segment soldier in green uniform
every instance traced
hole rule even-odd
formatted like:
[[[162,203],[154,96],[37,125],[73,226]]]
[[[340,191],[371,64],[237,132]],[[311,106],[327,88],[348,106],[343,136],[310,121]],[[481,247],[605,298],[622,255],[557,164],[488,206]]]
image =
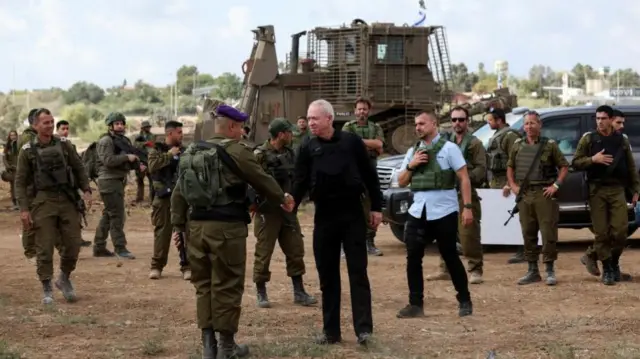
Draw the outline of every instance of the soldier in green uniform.
[[[152,183],[155,194],[152,204],[151,220],[154,227],[154,247],[149,279],[159,279],[167,263],[172,234],[171,215],[171,197],[177,181],[179,156],[185,150],[182,146],[183,134],[182,130],[183,124],[176,121],[167,121],[165,125],[165,142],[156,142],[153,148],[149,151],[148,164],[148,169],[152,179]],[[181,268],[184,280],[191,280],[191,271],[185,263]]]
[[[294,303],[306,306],[316,304],[317,300],[305,292],[302,277],[305,273],[304,254],[304,245],[300,226],[296,214],[283,212],[280,208],[260,199],[255,216],[254,231],[256,242],[253,279],[257,289],[257,303],[260,308],[270,308],[266,287],[266,283],[270,281],[271,274],[269,268],[276,242],[278,242],[286,257],[287,275],[292,278],[294,298]],[[270,139],[254,151],[258,163],[262,165],[263,169],[274,178],[285,192],[291,192],[293,184],[293,171],[295,164],[294,150],[289,147],[294,127],[285,118],[279,118],[272,121],[269,126]]]
[[[384,141],[384,133],[381,127],[373,121],[369,121],[368,119],[372,104],[368,99],[362,98],[357,98],[355,105],[355,110],[356,120],[350,121],[343,126],[342,130],[346,132],[350,132],[355,134],[362,138],[367,149],[372,166],[376,169],[378,156],[383,153]],[[384,253],[375,246],[376,229],[367,224],[367,251],[369,255],[378,256],[382,256]],[[370,198],[366,193],[363,202],[364,208],[370,208]]]
[[[1,176],[3,181],[9,182],[10,186],[10,191],[12,202],[14,206],[14,210],[18,210],[17,201],[16,202],[14,183],[15,172],[17,167],[17,160],[19,152],[17,131],[13,130],[9,132],[6,142],[4,146],[3,161],[5,170],[3,171]]]
[[[23,227],[21,237],[25,256],[31,264],[36,264],[36,260],[35,233],[31,227],[27,228]],[[34,116],[39,109],[35,108],[29,111],[28,117],[29,127],[24,130],[19,139],[18,144],[18,148],[22,148],[26,143],[30,143],[37,135],[36,130],[33,128]],[[32,186],[27,188],[27,195],[32,201],[35,196],[35,188]]]
[[[247,345],[237,345],[234,338],[238,330],[245,279],[248,226],[251,220],[248,209],[247,183],[274,205],[282,205],[288,213],[293,210],[294,204],[292,197],[284,193],[276,181],[263,170],[256,160],[251,149],[241,142],[242,127],[249,117],[230,106],[220,105],[212,115],[215,120],[215,134],[211,139],[191,144],[182,155],[179,165],[179,179],[171,199],[171,221],[176,233],[186,230],[188,209],[189,243],[187,249],[188,259],[192,269],[192,282],[196,289],[196,303],[198,327],[202,329],[203,359],[213,359],[217,350],[214,332],[218,332],[220,341],[218,359],[227,359],[247,356],[249,352]]]
[[[43,286],[44,295],[42,300],[43,304],[53,304],[53,291],[52,287],[54,243],[58,237],[64,242],[60,254],[60,272],[55,284],[69,303],[76,300],[75,292],[69,277],[76,267],[80,247],[81,235],[80,220],[77,205],[79,199],[78,188],[84,191],[84,201],[91,202],[91,194],[89,183],[82,164],[70,143],[53,135],[54,125],[54,118],[47,109],[39,109],[35,114],[33,125],[37,132],[37,137],[30,142],[23,145],[19,155],[16,177],[16,188],[21,220],[24,226],[35,231],[37,254],[37,274]],[[31,185],[36,191],[35,198],[31,198],[28,192]]]
[[[598,275],[597,261],[602,261],[602,282],[606,285],[612,285],[621,280],[631,280],[630,276],[621,272],[619,261],[626,243],[628,223],[626,189],[632,194],[631,200],[635,207],[640,191],[640,182],[628,138],[620,132],[614,131],[612,123],[615,111],[608,105],[597,107],[596,112],[597,131],[585,133],[578,143],[572,165],[577,170],[585,170],[589,189],[589,203],[591,218],[595,239],[592,251],[588,251],[582,260],[590,274]]]
[[[512,193],[517,196],[522,190],[521,199],[518,205],[520,221],[525,248],[525,258],[528,263],[528,270],[524,277],[519,279],[518,284],[522,285],[542,281],[538,265],[541,250],[538,246],[538,231],[542,237],[542,260],[545,264],[546,278],[546,285],[555,285],[557,281],[554,267],[554,263],[557,259],[557,251],[556,246],[558,238],[559,207],[554,197],[568,172],[569,163],[565,158],[554,140],[540,136],[541,123],[539,115],[534,111],[530,111],[525,115],[524,128],[527,138],[516,140],[511,150],[507,166],[507,179]],[[525,181],[529,181],[525,188],[520,188]]]
[[[144,194],[145,178],[148,178],[149,184],[149,197],[152,202],[155,193],[153,189],[152,180],[146,168],[142,167],[135,168],[136,179],[137,183],[136,202],[142,202],[144,199]],[[156,136],[151,133],[151,123],[147,120],[141,121],[141,128],[139,134],[135,137],[134,145],[142,151],[147,152],[147,143],[155,141]]]
[[[97,152],[98,180],[97,180],[101,198],[104,204],[103,213],[95,234],[94,241],[93,255],[97,257],[111,257],[115,255],[106,248],[106,240],[110,233],[113,242],[115,254],[124,258],[135,259],[134,255],[126,249],[127,240],[124,232],[125,210],[124,191],[128,172],[141,166],[139,159],[136,155],[124,153],[114,144],[114,140],[117,136],[119,141],[125,141],[131,144],[128,138],[124,135],[126,119],[123,114],[115,112],[108,115],[105,121],[109,131],[100,137],[96,147]]]
[[[463,254],[468,260],[468,271],[470,275],[469,284],[479,284],[483,282],[483,254],[481,240],[481,205],[477,190],[486,180],[486,152],[482,142],[468,131],[469,117],[468,110],[462,107],[454,107],[451,112],[451,120],[453,124],[454,132],[450,135],[449,140],[458,144],[466,161],[472,192],[472,200],[473,224],[466,226],[459,222],[458,233],[462,247]],[[425,279],[429,281],[436,280],[450,280],[450,276],[444,262],[441,257],[439,268],[440,272]],[[458,187],[458,194],[460,205],[460,212],[464,210],[462,195]]]
[[[489,187],[495,189],[503,189],[503,194],[508,195],[511,191],[508,184],[506,176],[508,158],[515,141],[521,137],[519,133],[510,127],[506,120],[506,115],[503,109],[496,108],[490,108],[486,118],[491,128],[497,132],[490,138],[487,151],[487,163],[488,169],[491,173],[491,179],[489,183]],[[516,253],[508,261],[509,264],[521,263],[525,262],[524,253],[524,246],[519,246]]]
[[[297,126],[293,133],[292,144],[292,148],[296,149],[300,146],[304,139],[311,135],[310,131],[308,127],[307,118],[304,116],[299,116],[297,119]]]

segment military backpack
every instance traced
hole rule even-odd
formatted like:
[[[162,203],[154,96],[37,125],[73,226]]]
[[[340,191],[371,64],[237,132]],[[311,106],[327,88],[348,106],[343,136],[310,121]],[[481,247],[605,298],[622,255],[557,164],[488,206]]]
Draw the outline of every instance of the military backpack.
[[[89,180],[95,180],[98,176],[98,163],[97,142],[92,142],[89,146],[81,155],[82,162],[86,173]]]

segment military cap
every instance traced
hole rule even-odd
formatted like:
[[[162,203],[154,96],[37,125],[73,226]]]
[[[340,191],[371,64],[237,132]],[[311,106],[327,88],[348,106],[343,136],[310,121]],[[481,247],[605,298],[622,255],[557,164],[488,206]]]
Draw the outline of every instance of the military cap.
[[[105,121],[106,125],[110,125],[114,123],[114,122],[121,121],[124,123],[126,123],[126,119],[124,115],[122,113],[118,112],[111,112],[107,117]]]
[[[151,125],[149,121],[147,120],[143,120],[141,123],[141,128],[151,127]]]
[[[268,130],[269,132],[272,137],[276,137],[279,133],[284,132],[293,131],[295,128],[287,119],[283,118],[275,118],[269,125]]]
[[[242,112],[230,106],[225,105],[221,104],[214,110],[215,117],[225,117],[237,122],[246,122],[249,118],[249,116]]]

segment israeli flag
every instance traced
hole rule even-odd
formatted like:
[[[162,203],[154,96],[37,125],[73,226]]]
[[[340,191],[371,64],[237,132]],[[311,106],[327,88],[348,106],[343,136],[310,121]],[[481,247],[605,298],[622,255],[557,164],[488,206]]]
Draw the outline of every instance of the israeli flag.
[[[422,26],[425,24],[426,18],[426,7],[424,1],[425,0],[420,0],[419,3],[419,8],[418,13],[419,17],[417,21],[413,24],[414,27],[418,26]]]

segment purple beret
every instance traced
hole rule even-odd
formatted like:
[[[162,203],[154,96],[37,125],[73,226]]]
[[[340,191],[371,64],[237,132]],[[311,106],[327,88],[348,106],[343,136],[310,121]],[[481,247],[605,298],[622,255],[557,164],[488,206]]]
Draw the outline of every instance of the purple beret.
[[[249,116],[242,112],[230,106],[224,105],[219,105],[215,111],[216,116],[225,117],[237,122],[246,122],[249,118]]]

